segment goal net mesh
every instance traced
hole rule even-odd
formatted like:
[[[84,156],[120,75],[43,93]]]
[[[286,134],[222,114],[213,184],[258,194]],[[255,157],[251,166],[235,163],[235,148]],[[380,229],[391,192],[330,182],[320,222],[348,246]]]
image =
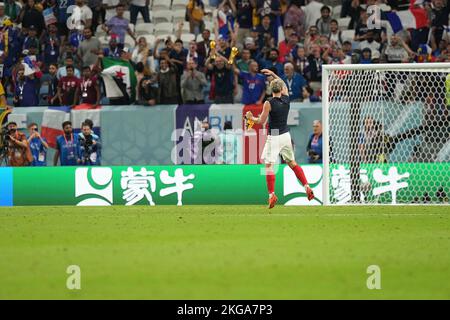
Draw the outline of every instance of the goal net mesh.
[[[327,185],[330,204],[365,203],[392,204],[400,203],[447,203],[450,192],[450,132],[449,119],[450,97],[450,68],[431,69],[415,69],[412,65],[411,69],[329,70],[327,91],[328,100],[324,107],[328,108],[329,158],[328,178]]]

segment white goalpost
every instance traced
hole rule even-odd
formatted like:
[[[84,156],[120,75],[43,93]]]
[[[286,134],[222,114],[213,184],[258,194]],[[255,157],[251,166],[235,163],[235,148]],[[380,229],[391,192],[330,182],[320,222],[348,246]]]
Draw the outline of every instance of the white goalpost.
[[[431,63],[429,64],[384,64],[362,65],[324,65],[322,76],[323,135],[323,204],[328,205],[367,204],[447,204],[450,193],[450,130],[449,121],[450,99],[450,63]]]

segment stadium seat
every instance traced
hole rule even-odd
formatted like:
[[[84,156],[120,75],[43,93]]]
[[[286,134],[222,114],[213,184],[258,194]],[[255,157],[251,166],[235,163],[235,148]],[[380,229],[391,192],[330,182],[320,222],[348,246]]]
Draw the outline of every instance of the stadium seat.
[[[342,40],[345,41],[353,41],[355,34],[355,30],[343,30],[341,36],[342,34]]]
[[[342,5],[336,5],[336,6],[332,8],[332,17],[335,19],[340,19],[340,15],[342,10]]]
[[[173,11],[172,9],[173,13],[173,23],[185,22],[185,10],[179,10]],[[187,22],[184,24],[188,24]]]
[[[98,37],[98,39],[102,47],[108,47],[109,45],[109,43],[110,37],[105,35],[105,36]]]
[[[195,38],[196,38],[194,34],[182,34],[181,37],[181,39],[183,42],[184,47],[188,47],[189,42],[195,40]]]
[[[123,17],[129,21],[130,21],[130,11],[125,11]]]
[[[207,29],[211,31],[211,33],[214,27],[214,23],[210,21],[204,21],[205,25],[205,29]]]
[[[171,2],[172,1],[164,0],[153,0],[152,9],[153,13],[154,12],[162,10],[170,10]]]
[[[96,31],[96,35],[97,37],[104,36],[106,34],[104,30],[102,29],[102,25],[98,25]]]
[[[169,36],[173,42],[176,40],[176,36],[172,33],[170,34],[163,34],[156,36],[156,39],[163,39],[165,41]]]
[[[130,23],[129,22],[129,27],[132,32],[136,31],[135,30],[135,25]]]
[[[188,0],[173,0],[172,5],[172,10],[181,10],[185,11],[186,7],[188,3]]]
[[[154,11],[153,14],[153,23],[158,24],[156,23],[168,22],[172,22],[173,18],[173,12],[169,10],[160,10],[158,11]]]
[[[173,34],[174,30],[174,26],[173,24],[169,22],[164,22],[166,23],[160,23],[155,25],[155,30],[154,32],[155,36],[158,36],[166,34]]]
[[[342,30],[347,30],[349,26],[351,19],[350,17],[345,17],[347,18],[342,18],[338,19],[339,29]]]
[[[155,26],[151,23],[143,23],[141,24],[137,24],[135,28],[135,31],[137,35],[153,34],[155,30]]]
[[[136,46],[135,40],[130,36],[128,35],[125,36],[125,42],[124,40],[125,47],[132,49]]]

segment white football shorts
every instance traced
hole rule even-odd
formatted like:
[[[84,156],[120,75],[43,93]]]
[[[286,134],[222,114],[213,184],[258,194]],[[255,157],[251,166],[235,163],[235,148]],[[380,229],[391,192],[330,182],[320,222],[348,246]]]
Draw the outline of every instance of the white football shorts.
[[[279,155],[281,155],[284,161],[289,162],[294,161],[295,157],[291,139],[291,136],[289,132],[280,135],[274,136],[268,135],[261,157],[265,164],[273,164],[277,163]]]

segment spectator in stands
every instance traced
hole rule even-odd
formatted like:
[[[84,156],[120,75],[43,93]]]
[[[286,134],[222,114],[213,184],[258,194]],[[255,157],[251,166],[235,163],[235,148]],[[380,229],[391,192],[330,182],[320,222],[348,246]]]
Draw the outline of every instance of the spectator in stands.
[[[281,5],[280,0],[256,0],[256,4],[257,12],[260,16],[262,18],[267,15],[270,17],[272,26],[274,26],[277,17],[281,16]]]
[[[52,24],[48,26],[48,32],[43,36],[44,56],[44,62],[47,68],[51,63],[58,63],[58,58],[60,54],[60,47],[61,43],[58,36],[58,32],[56,24]]]
[[[67,75],[60,78],[58,85],[57,93],[59,101],[61,101],[62,105],[69,106],[74,106],[77,104],[79,93],[79,89],[80,85],[79,84],[80,80],[74,73],[74,67],[69,65],[66,68]]]
[[[320,96],[314,94],[314,90],[309,86],[304,86],[303,89],[302,95],[303,97],[303,102],[321,102],[321,100]]]
[[[35,123],[30,123],[28,126],[29,133],[28,142],[33,159],[31,165],[32,166],[38,166],[38,167],[47,165],[47,151],[49,147],[48,143],[47,143],[46,139],[41,136],[38,129],[38,125]]]
[[[305,78],[307,78],[307,75],[309,71],[309,64],[308,57],[307,59],[305,48],[302,46],[298,46],[297,50],[293,51],[288,60],[293,64],[295,68],[295,72],[299,73],[301,75]]]
[[[131,61],[136,65],[140,62],[142,62],[145,67],[150,69],[152,71],[156,69],[155,58],[153,55],[153,51],[151,50],[149,45],[145,37],[139,37],[138,41],[138,45],[135,47],[131,56]]]
[[[5,0],[4,4],[4,8],[5,14],[12,22],[16,22],[19,16],[21,9],[21,8],[15,0]]]
[[[321,17],[317,20],[315,25],[317,26],[319,34],[324,35],[328,35],[330,32],[330,26],[332,18],[331,17],[331,11],[330,7],[326,6],[324,6],[320,9]]]
[[[181,86],[185,104],[204,104],[204,89],[207,85],[207,81],[205,75],[201,72],[197,70],[197,64],[195,60],[190,60],[187,64],[187,68],[181,78]]]
[[[248,72],[249,70],[249,64],[251,60],[251,55],[250,50],[244,48],[241,54],[241,57],[237,62],[236,64],[238,69],[243,72]]]
[[[292,32],[287,42],[284,42],[280,43],[279,48],[279,56],[280,54],[279,62],[284,63],[289,57],[291,53],[297,46],[299,42],[299,37],[297,33],[296,32]]]
[[[97,63],[98,56],[101,51],[101,46],[100,42],[97,38],[92,36],[92,30],[86,27],[83,31],[84,38],[80,44],[77,53],[81,62],[83,66],[93,66]]]
[[[368,30],[364,41],[361,41],[359,45],[360,46],[360,50],[364,50],[365,48],[369,48],[371,51],[371,55],[372,59],[378,59],[380,58],[381,44],[375,40],[374,36],[375,36],[373,31],[372,30]]]
[[[118,36],[118,42],[123,45],[125,41],[125,37],[127,33],[135,40],[136,40],[134,33],[129,26],[129,21],[124,17],[125,7],[123,4],[118,4],[116,8],[116,15],[108,20],[103,26],[103,29],[109,34],[114,34]]]
[[[414,54],[412,51],[401,38],[395,35],[392,35],[388,44],[385,48],[383,54],[383,60],[389,63],[400,63],[409,62],[409,57]]]
[[[371,48],[364,48],[361,53],[360,60],[360,64],[371,64],[373,63],[372,58],[372,53],[370,49]]]
[[[79,82],[80,88],[79,86],[79,91],[81,94],[81,101],[83,104],[100,105],[100,88],[98,82],[97,77],[92,75],[90,66],[83,66],[83,77]],[[85,30],[90,30],[89,28]]]
[[[56,64],[50,64],[49,68],[48,69],[48,73],[49,77],[47,78],[48,88],[48,95],[47,99],[49,104],[52,106],[56,106],[61,105],[59,98],[57,94],[58,82],[57,73],[58,69],[58,65]]]
[[[341,14],[341,18],[350,17],[350,22],[348,26],[345,26],[350,29],[354,29],[356,26],[359,20],[361,15],[361,11],[363,10],[360,4],[360,0],[344,0],[343,3]]]
[[[139,104],[147,105],[152,106],[156,105],[158,101],[158,79],[157,74],[152,73],[151,69],[145,69],[142,64],[143,73],[143,77],[139,80],[138,85],[139,90],[138,94],[138,98]]]
[[[361,41],[366,40],[366,35],[368,31],[369,30],[367,25],[368,19],[368,15],[366,9],[361,8],[359,11],[360,11],[360,16],[358,20],[356,22],[355,29],[355,33],[354,40],[357,41]]]
[[[315,27],[317,20],[321,18],[321,14],[320,11],[323,6],[323,4],[321,1],[311,0],[304,8],[303,10],[305,14],[306,19],[305,24],[305,28],[308,29],[312,26],[314,25]]]
[[[35,106],[39,104],[38,93],[39,84],[39,80],[35,78],[34,73],[29,74],[25,75],[25,68],[23,64],[19,66],[18,71],[17,78],[15,86],[15,92],[13,100],[14,106],[18,107],[22,107]]]
[[[160,70],[158,74],[159,94],[159,104],[178,104],[179,100],[179,87],[177,84],[177,77],[178,69],[176,65],[172,61],[168,59],[164,59],[160,61]]]
[[[204,31],[204,23],[203,19],[205,15],[205,9],[204,4],[202,0],[189,0],[188,4],[187,5],[187,16],[190,26],[190,32],[196,35],[196,36]]]
[[[68,55],[65,59],[64,64],[63,66],[59,68],[57,74],[57,78],[60,79],[65,76],[67,75],[67,67],[71,66],[73,68],[75,77],[80,78],[81,74],[79,70],[78,69],[74,67],[74,61],[73,56]]]
[[[217,104],[223,103],[224,104],[230,104],[234,102],[233,96],[235,87],[234,82],[233,72],[231,69],[232,65],[228,64],[228,60],[224,57],[220,55],[217,55],[216,59],[212,61],[211,56],[207,59],[206,64],[207,68],[210,72],[212,76],[211,95],[214,100]]]
[[[305,33],[305,22],[306,18],[305,14],[301,8],[303,0],[291,0],[288,8],[286,13],[284,17],[284,27],[285,31],[291,29],[295,32],[301,37],[304,37]]]
[[[276,72],[277,75],[282,76],[284,72],[283,63],[282,65],[279,61],[278,63],[279,57],[279,53],[278,49],[274,48],[272,48],[269,53],[266,60],[263,61],[263,68],[266,69],[275,68]]]
[[[203,56],[199,53],[197,49],[198,47],[197,43],[194,41],[190,41],[189,45],[189,49],[187,53],[187,62],[193,60],[196,62],[198,70],[202,71],[202,73],[205,69],[205,56]]]
[[[264,100],[265,96],[265,92],[266,80],[265,76],[259,72],[259,64],[255,61],[251,61],[249,65],[249,72],[243,72],[238,69],[234,69],[236,74],[243,83],[243,94],[241,103],[246,105],[255,104],[262,104]]]
[[[7,124],[7,128],[10,134],[8,142],[8,161],[9,166],[14,167],[19,167],[28,166],[32,162],[32,158],[27,139],[25,134],[21,132],[17,129],[17,122],[11,122]]]
[[[303,94],[303,88],[308,84],[303,76],[296,72],[292,63],[286,63],[284,67],[284,75],[282,78],[286,84],[289,92],[290,100],[293,101],[302,101],[303,99],[302,92]]]
[[[45,28],[44,18],[41,12],[36,8],[36,4],[35,0],[27,0],[21,11],[19,15],[18,20],[22,25],[22,29],[29,29],[33,25],[36,29],[37,34],[40,36],[42,32]]]
[[[274,38],[275,36],[275,29],[273,25],[271,23],[271,19],[270,15],[265,15],[262,19],[260,24],[258,28],[259,39],[258,43],[261,48],[263,44],[264,43],[266,38]]]
[[[67,121],[62,124],[62,126],[64,133],[56,138],[56,150],[54,156],[53,163],[54,167],[58,165],[58,159],[61,166],[76,166],[80,164],[80,148],[78,135],[73,135],[72,123],[69,121]]]
[[[322,125],[320,120],[315,120],[313,123],[313,132],[310,136],[308,141],[307,148],[308,162],[313,164],[322,163]]]
[[[443,0],[432,0],[431,17],[432,15],[431,25],[435,42],[438,43],[441,41],[444,31],[444,27],[449,25],[450,6],[445,4]]]
[[[145,23],[150,23],[149,7],[150,1],[151,0],[131,0],[129,10],[130,8],[130,22],[135,25],[136,25],[138,15],[140,12]]]
[[[237,21],[239,25],[239,28],[237,36],[237,40],[238,44],[242,44],[244,42],[245,38],[250,36],[250,31],[253,26],[253,11],[255,2],[250,0],[234,0],[236,3],[236,11]]]
[[[103,23],[106,19],[105,20],[106,13],[105,9],[103,5],[103,1],[101,0],[88,0],[88,4],[92,11],[92,24],[91,29],[95,35],[96,31],[97,31],[97,27]]]
[[[321,50],[319,46],[314,44],[311,48],[311,53],[308,57],[309,67],[308,80],[311,81],[310,85],[315,89],[315,87],[319,86],[320,88],[320,84],[317,84],[321,81],[322,67],[322,66],[325,62],[322,56]],[[312,82],[314,82],[315,82],[314,87]]]
[[[40,47],[37,32],[36,26],[32,25],[26,30],[28,31],[26,36],[24,37],[23,41],[22,50],[28,49],[32,46],[38,48]]]
[[[89,7],[89,6],[85,4],[85,0],[75,0],[75,4],[79,11],[81,23],[80,30],[85,30],[83,29],[89,28],[90,29],[92,25],[92,19],[93,15],[92,11]]]
[[[329,41],[330,39],[330,44],[339,48],[341,48],[343,43],[342,35],[342,31],[340,30],[339,29],[338,21],[334,19],[332,19],[330,23],[330,31],[328,35]]]
[[[210,49],[210,45],[211,39],[210,41],[211,32],[209,29],[205,29],[202,33],[202,41],[198,42],[197,50],[198,54],[206,58],[209,54]]]
[[[120,56],[121,50],[124,48],[123,44],[119,44],[117,35],[112,34],[110,39],[108,48],[104,48],[103,53],[104,57],[119,58]]]

